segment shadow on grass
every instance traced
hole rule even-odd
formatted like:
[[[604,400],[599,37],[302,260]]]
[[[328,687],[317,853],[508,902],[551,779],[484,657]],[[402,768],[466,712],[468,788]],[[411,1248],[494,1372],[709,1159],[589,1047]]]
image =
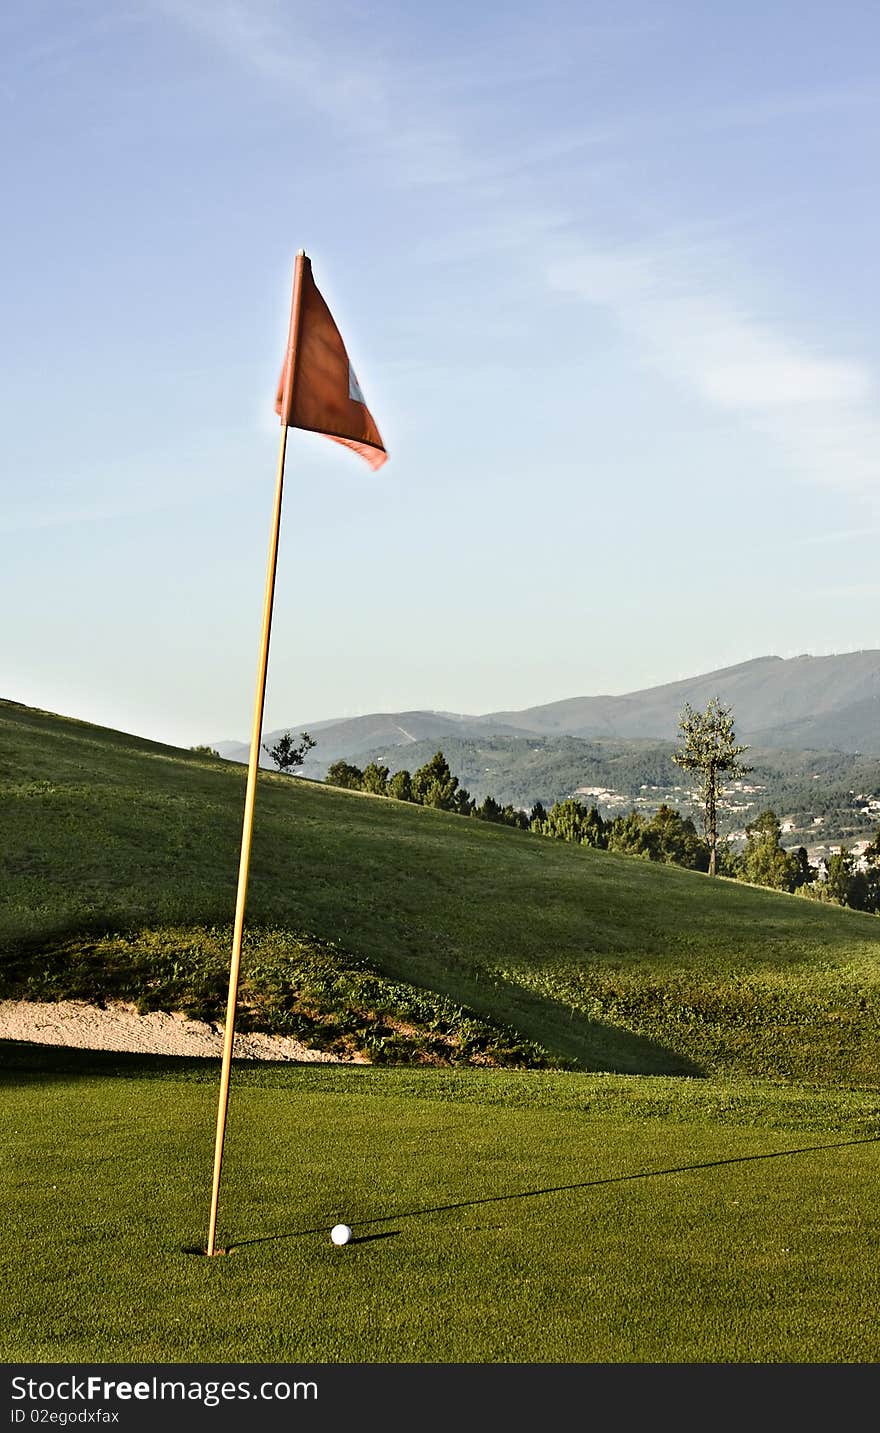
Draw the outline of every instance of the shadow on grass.
[[[707,1071],[688,1057],[651,1038],[639,1035],[622,1027],[594,1020],[571,1006],[539,994],[509,980],[495,976],[491,982],[491,995],[487,998],[485,985],[465,981],[452,985],[445,991],[487,1019],[502,1020],[516,1029],[523,1037],[537,1042],[571,1068],[584,1073],[603,1073],[706,1077]]]
[[[169,1077],[203,1083],[219,1083],[220,1057],[178,1056],[77,1048],[0,1038],[0,1085],[30,1084],[39,1079],[78,1079],[94,1076],[100,1077],[161,1078]],[[261,1065],[274,1069],[288,1068],[288,1062],[236,1061],[234,1067]],[[299,1063],[289,1062],[292,1068],[303,1068]]]
[[[399,1237],[400,1230],[390,1230],[372,1234],[359,1236],[354,1234],[349,1241],[349,1245],[354,1244],[360,1244],[388,1238]],[[231,1247],[239,1247],[236,1244]]]
[[[357,1222],[360,1228],[406,1219],[506,1202],[517,1201],[617,1184],[800,1155],[804,1155],[880,1142],[880,1134],[826,1144],[774,1151],[767,1153],[738,1156],[667,1168],[639,1171],[627,1174],[610,1176],[569,1184],[463,1200],[412,1210],[399,1211]],[[237,1241],[227,1247],[231,1250],[271,1242],[329,1232],[325,1227],[315,1227]],[[357,1236],[350,1242],[354,1243],[381,1236]]]
[[[560,1066],[586,1073],[647,1074],[705,1078],[707,1071],[688,1057],[651,1038],[631,1032],[625,1028],[592,1019],[583,1012],[479,966],[450,957],[443,975],[438,978],[421,971],[422,988],[446,996],[496,1027],[512,1029],[520,1039],[541,1045]],[[109,980],[105,971],[90,970],[91,985],[72,985],[65,968],[69,959],[68,946],[101,939],[110,929],[117,935],[136,936],[139,924],[129,916],[114,923],[107,919],[18,938],[4,955],[2,998],[15,999],[36,989],[59,999],[68,998],[93,1001],[134,1000],[138,992],[125,978]],[[420,972],[390,963],[385,972],[390,978],[418,985]],[[225,1012],[226,990],[225,977],[217,991],[213,1013],[206,1008],[206,1018],[222,1020]],[[43,983],[27,985],[37,972]],[[260,928],[255,925],[249,933],[259,939]]]
[[[364,1244],[391,1238],[399,1237],[400,1230],[389,1230],[358,1236],[354,1235],[347,1241],[347,1245],[340,1247],[350,1247],[355,1244]],[[271,1239],[277,1238],[294,1237],[293,1235],[281,1236],[268,1236],[264,1239],[258,1239],[247,1241],[243,1241],[229,1245],[216,1247],[215,1254],[219,1256],[233,1255],[239,1248],[244,1248],[253,1243],[267,1242]],[[207,1246],[197,1246],[191,1245],[182,1247],[181,1252],[189,1256],[207,1257]],[[317,1230],[301,1232],[328,1232],[325,1230]]]

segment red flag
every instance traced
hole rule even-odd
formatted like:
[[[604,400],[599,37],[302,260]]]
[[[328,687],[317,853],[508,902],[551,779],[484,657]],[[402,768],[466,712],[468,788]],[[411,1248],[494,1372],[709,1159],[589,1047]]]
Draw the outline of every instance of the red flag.
[[[291,337],[279,382],[275,410],[285,422],[284,405],[287,396],[286,425],[319,433],[348,447],[362,456],[373,469],[378,469],[388,457],[377,427],[367,407],[337,327],[313,279],[310,260],[302,253],[298,257],[299,296],[295,277]],[[292,392],[286,393],[291,360],[293,364]]]

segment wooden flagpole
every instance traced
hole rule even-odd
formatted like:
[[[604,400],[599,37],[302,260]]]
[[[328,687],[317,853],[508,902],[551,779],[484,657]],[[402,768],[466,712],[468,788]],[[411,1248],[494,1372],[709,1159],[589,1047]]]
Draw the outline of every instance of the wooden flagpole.
[[[261,638],[243,822],[243,827],[223,1049],[216,1129],[212,1195],[206,1255],[214,1256],[221,1170],[228,1102],[235,1019],[255,801],[263,718],[280,525],[287,434],[291,408],[299,332],[304,251],[300,250],[296,257],[287,352],[286,379],[282,403],[281,433],[273,514],[268,555]]]

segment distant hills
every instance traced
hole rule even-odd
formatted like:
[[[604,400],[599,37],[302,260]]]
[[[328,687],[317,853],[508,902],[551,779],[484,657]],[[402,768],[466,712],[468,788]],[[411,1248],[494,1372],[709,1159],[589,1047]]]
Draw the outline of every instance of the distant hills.
[[[760,746],[833,748],[870,754],[880,754],[880,649],[824,657],[800,656],[790,659],[768,656],[686,679],[616,697],[580,697],[530,708],[519,712],[498,712],[479,720],[491,724],[500,723],[543,734],[558,733],[588,738],[598,737],[674,739],[677,735],[679,714],[685,702],[701,709],[716,694],[733,708],[739,737]]]
[[[371,714],[359,717],[313,722],[298,722],[264,735],[264,743],[271,746],[286,729],[297,733],[306,729],[319,743],[305,764],[305,775],[323,776],[328,765],[340,758],[354,762],[369,758],[378,750],[413,747],[423,742],[435,743],[434,750],[448,740],[494,734],[523,737],[523,730],[510,724],[484,725],[490,718],[422,711]],[[211,746],[226,759],[248,762],[249,745],[236,741],[213,741]],[[273,764],[265,752],[261,758],[261,765],[271,768]]]
[[[766,656],[685,679],[617,696],[581,696],[518,710],[475,715],[421,711],[385,713],[317,722],[297,721],[265,738],[271,744],[283,730],[309,730],[319,741],[304,769],[306,775],[323,776],[329,764],[340,758],[358,763],[380,752],[396,766],[409,765],[404,749],[429,743],[439,747],[452,740],[484,742],[489,737],[611,739],[617,741],[676,740],[680,712],[686,702],[700,709],[715,695],[733,708],[738,738],[760,748],[836,751],[880,757],[880,649],[821,657],[803,655],[788,659]],[[248,745],[234,740],[211,743],[227,759],[248,761]],[[272,766],[264,754],[262,765]]]

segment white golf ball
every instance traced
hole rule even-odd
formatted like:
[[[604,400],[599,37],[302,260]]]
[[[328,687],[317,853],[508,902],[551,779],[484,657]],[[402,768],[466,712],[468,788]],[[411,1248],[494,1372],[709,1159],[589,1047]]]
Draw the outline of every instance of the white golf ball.
[[[341,1246],[346,1244],[352,1239],[352,1229],[346,1224],[341,1223],[336,1225],[332,1228],[330,1236],[334,1245]]]

